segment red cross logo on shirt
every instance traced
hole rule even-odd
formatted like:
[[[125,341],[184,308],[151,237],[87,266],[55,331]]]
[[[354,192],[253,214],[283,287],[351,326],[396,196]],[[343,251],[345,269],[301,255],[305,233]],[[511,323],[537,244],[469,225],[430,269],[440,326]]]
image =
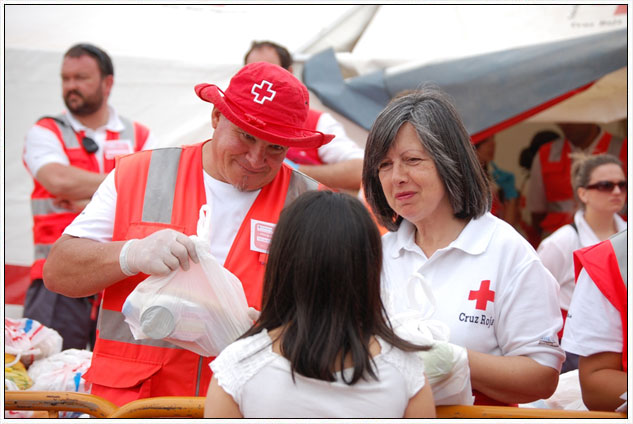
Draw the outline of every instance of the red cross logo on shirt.
[[[251,92],[254,96],[254,101],[262,105],[267,99],[272,101],[277,91],[272,90],[272,83],[265,80],[261,80],[263,81],[259,84],[253,84]],[[267,95],[264,94],[264,91],[269,94]],[[263,87],[266,86],[266,88]]]
[[[490,284],[490,280],[483,280],[478,291],[471,290],[469,294],[468,300],[476,300],[476,304],[475,308],[481,310],[486,310],[487,305],[487,301],[494,302],[495,295],[494,291],[489,290]]]

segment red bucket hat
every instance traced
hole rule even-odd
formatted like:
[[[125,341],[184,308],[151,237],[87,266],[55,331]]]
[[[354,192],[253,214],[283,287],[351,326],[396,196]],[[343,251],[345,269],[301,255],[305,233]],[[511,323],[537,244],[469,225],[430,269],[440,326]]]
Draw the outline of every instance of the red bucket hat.
[[[325,144],[332,140],[335,136],[304,128],[309,108],[309,95],[305,86],[289,72],[279,66],[263,62],[256,62],[245,66],[233,76],[225,92],[215,85],[203,83],[195,86],[195,92],[203,100],[214,104],[227,119],[253,136],[275,144],[304,148],[315,148]]]

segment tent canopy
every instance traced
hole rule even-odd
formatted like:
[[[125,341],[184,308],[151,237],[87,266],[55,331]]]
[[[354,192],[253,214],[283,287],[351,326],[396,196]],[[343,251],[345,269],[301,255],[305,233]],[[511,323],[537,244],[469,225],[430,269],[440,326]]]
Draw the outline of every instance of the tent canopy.
[[[330,37],[332,49],[322,49],[305,62],[303,72],[304,83],[317,94],[321,102],[368,130],[378,113],[394,95],[403,90],[414,89],[424,84],[434,84],[446,91],[453,97],[473,138],[484,137],[528,118],[533,122],[574,121],[612,122],[627,117],[626,79],[628,59],[627,44],[628,17],[626,5],[462,5],[380,5],[372,14],[370,23],[356,28],[360,32],[352,49],[347,50],[336,45],[334,37]]]
[[[315,55],[304,64],[303,81],[316,94],[325,105],[345,115],[366,129],[370,128],[376,116],[397,93],[431,83],[438,86],[452,96],[468,130],[474,138],[487,136],[530,116],[574,94],[605,75],[627,66],[627,29],[613,31],[553,42],[427,64],[411,64],[384,69],[344,80],[341,75],[337,61],[332,48]]]

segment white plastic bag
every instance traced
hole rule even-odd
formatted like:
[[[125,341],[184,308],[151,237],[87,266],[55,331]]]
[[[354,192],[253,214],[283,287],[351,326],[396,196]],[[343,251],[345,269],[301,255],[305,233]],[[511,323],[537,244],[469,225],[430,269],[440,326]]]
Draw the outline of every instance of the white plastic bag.
[[[15,319],[5,318],[5,352],[14,355],[27,367],[36,360],[44,358],[62,351],[62,338],[57,331],[43,325],[39,322],[35,320],[27,318]]]
[[[426,376],[431,386],[434,399],[436,405],[472,405],[474,401],[470,379],[467,350],[460,346],[448,342],[450,334],[450,328],[441,321],[430,319],[434,313],[436,303],[430,286],[424,277],[416,272],[409,278],[419,280],[430,307],[425,314],[416,310],[412,310],[389,317],[395,332],[400,337],[415,344],[432,346],[429,350],[418,353],[424,362]]]
[[[31,391],[65,391],[83,393],[90,393],[91,384],[82,378],[83,375],[91,365],[92,352],[86,350],[72,349],[68,349],[36,361],[29,367],[28,373],[34,383],[28,390]],[[77,418],[83,415],[79,412],[64,411],[60,413],[59,418]]]
[[[252,321],[248,315],[248,306],[242,285],[238,278],[219,264],[210,252],[210,225],[211,213],[209,205],[202,205],[197,228],[197,236],[189,236],[195,245],[199,260],[198,265],[190,261],[190,268],[187,272],[180,268],[165,276],[150,276],[135,288],[125,301],[122,311],[134,337],[138,339],[162,339],[203,356],[216,356],[225,347],[251,327]]]
[[[90,384],[85,381],[82,376],[91,365],[92,352],[86,350],[72,349],[68,349],[43,359],[37,360],[29,367],[28,373],[35,384],[28,389],[34,391],[67,391],[83,393],[90,393]]]

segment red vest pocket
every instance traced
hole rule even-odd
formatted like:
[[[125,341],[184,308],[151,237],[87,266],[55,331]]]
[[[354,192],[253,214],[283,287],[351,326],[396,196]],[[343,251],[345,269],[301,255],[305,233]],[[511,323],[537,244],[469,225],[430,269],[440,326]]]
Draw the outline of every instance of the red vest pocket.
[[[157,373],[163,366],[159,363],[154,363],[143,361],[136,359],[134,360],[102,354],[95,353],[93,356],[91,366],[83,376],[85,380],[91,383],[113,388],[130,388],[139,385]]]

